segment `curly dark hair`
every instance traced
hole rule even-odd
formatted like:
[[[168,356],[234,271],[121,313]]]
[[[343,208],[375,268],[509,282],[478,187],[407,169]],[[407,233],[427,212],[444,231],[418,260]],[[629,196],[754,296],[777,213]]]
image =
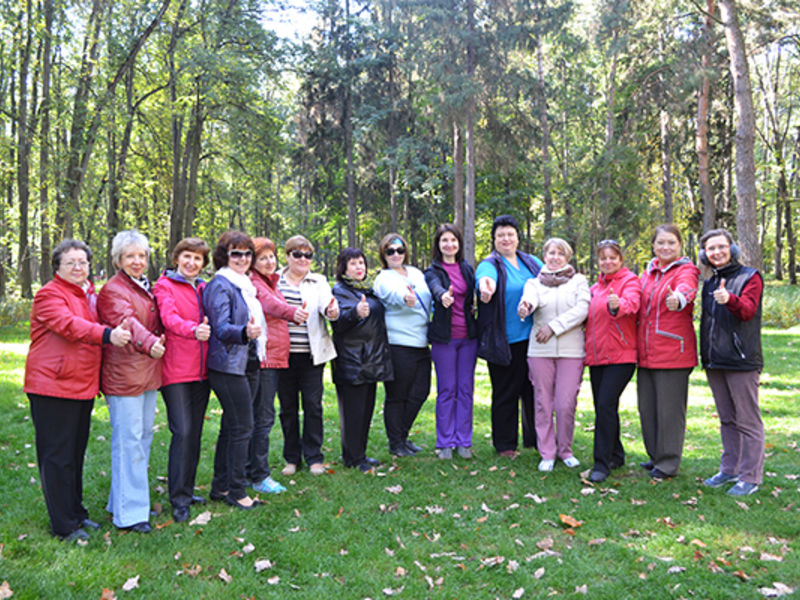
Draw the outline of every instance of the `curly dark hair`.
[[[215,271],[228,265],[228,251],[231,249],[249,249],[255,257],[255,248],[252,239],[244,232],[234,230],[230,230],[221,235],[216,246],[213,251],[212,255]]]
[[[337,257],[336,279],[341,282],[346,271],[349,261],[358,258],[363,258],[366,269],[367,266],[368,268],[367,259],[363,251],[357,248],[349,247],[342,250]]]

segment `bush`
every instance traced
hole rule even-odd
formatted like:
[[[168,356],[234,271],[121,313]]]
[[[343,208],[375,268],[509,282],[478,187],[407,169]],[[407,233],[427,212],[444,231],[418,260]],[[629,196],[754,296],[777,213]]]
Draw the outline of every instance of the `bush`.
[[[762,310],[762,323],[764,327],[787,328],[800,324],[800,287],[773,282],[769,282],[765,286]]]
[[[0,302],[0,327],[7,327],[20,324],[29,320],[32,303],[32,299],[16,298],[8,298]]]

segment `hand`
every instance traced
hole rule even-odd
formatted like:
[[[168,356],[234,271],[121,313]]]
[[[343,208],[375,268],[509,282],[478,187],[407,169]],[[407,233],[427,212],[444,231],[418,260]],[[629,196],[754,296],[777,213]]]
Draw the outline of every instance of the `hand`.
[[[334,297],[332,297],[328,305],[325,310],[326,317],[330,320],[334,320],[338,319],[339,314],[339,310],[338,303]]]
[[[203,322],[198,325],[195,329],[194,333],[197,340],[202,341],[206,341],[210,338],[211,330],[208,320],[207,316],[204,315]]]
[[[620,303],[619,296],[614,293],[613,288],[610,288],[608,298],[608,308],[612,311],[616,311],[620,308]]]
[[[679,310],[680,306],[680,302],[677,295],[676,296],[670,285],[666,288],[668,292],[665,301],[667,308],[671,311],[675,311]]]
[[[453,304],[454,300],[453,289],[452,284],[445,293],[441,297],[441,302],[444,308],[449,308]]]
[[[293,320],[296,324],[301,325],[306,322],[309,316],[309,312],[307,310],[307,303],[304,301],[301,307],[297,308],[294,313]]]
[[[262,329],[260,325],[255,322],[254,316],[251,316],[249,321],[246,327],[246,334],[249,339],[255,339],[259,337],[262,333]]]
[[[360,318],[366,318],[370,315],[370,310],[369,305],[366,298],[363,293],[359,302],[356,307],[356,312]]]
[[[547,342],[554,334],[553,330],[548,326],[550,325],[545,325],[536,332],[536,338],[537,342],[542,344]]]
[[[526,301],[522,300],[518,306],[518,315],[522,321],[523,320],[532,313],[532,308],[531,304]]]
[[[155,359],[159,359],[165,354],[166,348],[165,344],[166,340],[165,336],[162,334],[155,344],[152,345],[150,352],[150,356]]]
[[[480,298],[481,302],[486,303],[490,302],[496,290],[496,282],[489,277],[483,277],[480,281],[479,288],[480,294]]]
[[[123,347],[130,341],[131,335],[129,328],[127,317],[115,328],[111,330],[110,337],[110,342],[116,347]]]
[[[713,291],[713,296],[715,301],[719,304],[727,304],[730,298],[730,294],[725,287],[726,283],[726,279],[722,278],[720,281],[719,287]]]
[[[407,287],[407,292],[404,296],[404,300],[405,304],[409,307],[414,307],[416,303],[416,295],[409,284]]]

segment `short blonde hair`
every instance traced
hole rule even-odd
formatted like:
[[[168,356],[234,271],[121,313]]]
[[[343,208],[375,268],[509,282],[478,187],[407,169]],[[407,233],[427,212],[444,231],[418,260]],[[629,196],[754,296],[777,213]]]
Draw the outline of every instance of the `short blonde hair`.
[[[313,245],[307,238],[302,235],[295,235],[286,240],[285,245],[285,253],[287,254],[294,250],[298,249],[302,249],[306,248],[312,252],[314,251]]]
[[[566,257],[568,263],[572,258],[574,253],[573,250],[567,241],[561,238],[556,237],[552,237],[545,242],[543,246],[543,252],[545,255],[550,245],[554,245],[563,251]]]

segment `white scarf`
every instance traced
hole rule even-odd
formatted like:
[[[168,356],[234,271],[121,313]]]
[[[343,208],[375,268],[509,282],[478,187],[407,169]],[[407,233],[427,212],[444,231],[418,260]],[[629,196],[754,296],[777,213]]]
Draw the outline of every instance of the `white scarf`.
[[[245,302],[248,308],[249,316],[255,318],[255,322],[260,324],[261,328],[261,333],[256,340],[258,357],[260,361],[264,361],[266,357],[267,329],[264,313],[262,308],[256,296],[257,294],[255,287],[247,275],[239,274],[228,267],[223,267],[216,272],[217,275],[225,278],[233,284],[240,291]]]

